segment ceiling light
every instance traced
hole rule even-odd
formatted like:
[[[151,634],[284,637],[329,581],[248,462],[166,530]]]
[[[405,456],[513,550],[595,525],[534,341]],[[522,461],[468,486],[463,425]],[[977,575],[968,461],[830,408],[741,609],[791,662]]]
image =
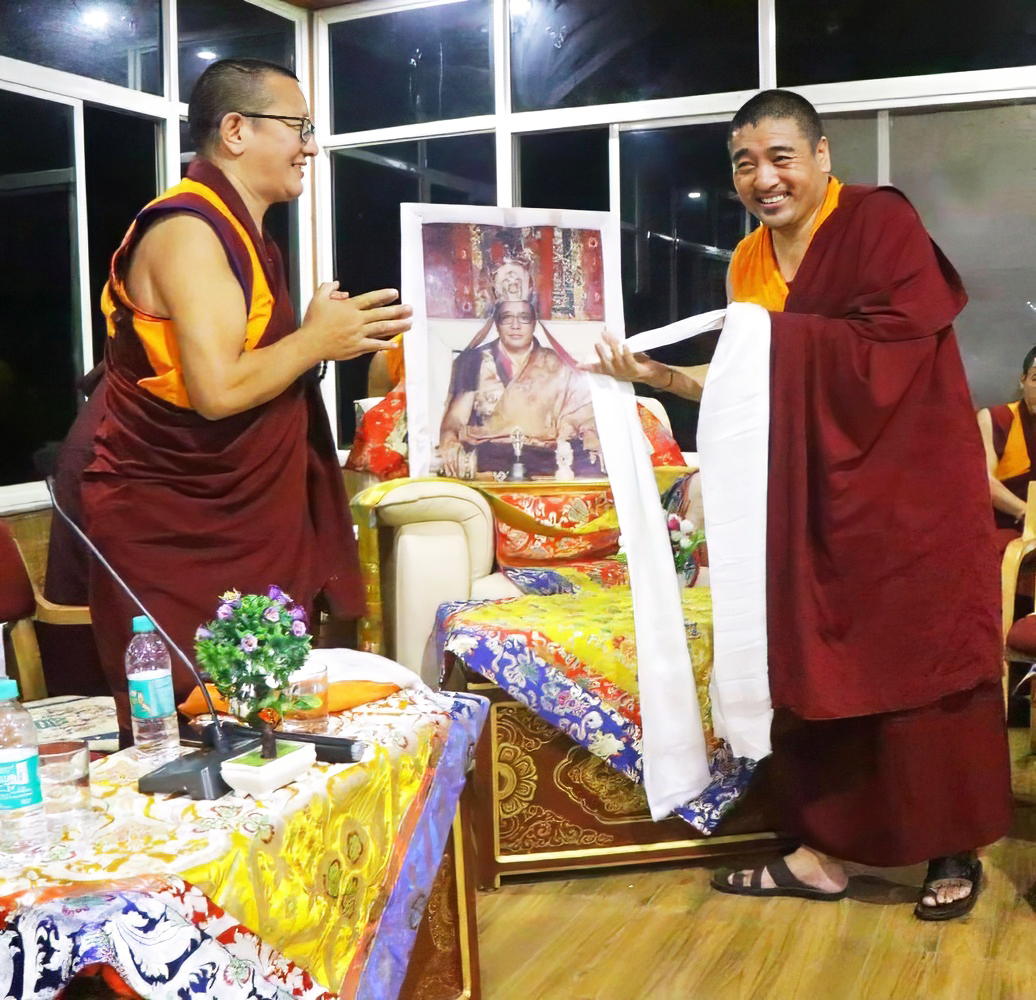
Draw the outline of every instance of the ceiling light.
[[[82,22],[87,26],[93,28],[102,28],[106,26],[110,19],[108,13],[103,8],[95,7],[84,12],[81,16]]]
[[[687,197],[690,199],[698,199],[702,197],[702,192],[697,190],[688,192]]]
[[[203,60],[210,61],[218,58],[218,54],[210,50],[201,50],[197,52],[197,57]]]

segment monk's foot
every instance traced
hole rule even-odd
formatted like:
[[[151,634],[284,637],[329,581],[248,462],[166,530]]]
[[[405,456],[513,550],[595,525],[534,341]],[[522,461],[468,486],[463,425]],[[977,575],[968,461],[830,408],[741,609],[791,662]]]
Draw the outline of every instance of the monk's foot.
[[[946,920],[964,916],[973,908],[981,886],[982,876],[982,866],[974,852],[936,858],[929,862],[928,869],[919,900],[915,908],[915,916],[923,920]]]
[[[848,878],[840,863],[804,846],[783,858],[758,868],[738,871],[723,870],[716,873],[711,882],[713,888],[730,894],[757,896],[788,896],[817,900],[835,900],[843,898],[847,892]]]

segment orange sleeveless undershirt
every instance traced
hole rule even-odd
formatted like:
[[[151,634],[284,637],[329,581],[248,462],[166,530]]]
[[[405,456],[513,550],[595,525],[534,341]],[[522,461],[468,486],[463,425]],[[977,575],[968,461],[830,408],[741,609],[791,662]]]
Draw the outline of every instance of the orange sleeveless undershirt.
[[[729,269],[732,301],[756,303],[771,311],[782,312],[789,292],[788,284],[781,275],[774,251],[771,230],[763,224],[739,243],[734,252]],[[837,207],[842,184],[832,176],[829,180],[824,200],[813,224],[810,235],[810,241],[819,228]]]
[[[173,320],[148,314],[133,304],[125,288],[120,263],[139,240],[136,220],[130,227],[113,259],[108,281],[102,291],[101,306],[106,318],[108,337],[116,336],[116,312],[122,307],[131,310],[133,330],[138,337],[155,374],[138,380],[138,384],[153,395],[182,408],[192,409],[184,381],[181,359]],[[147,205],[141,214],[153,206],[183,194],[195,195],[203,199],[224,217],[241,239],[251,261],[252,293],[242,351],[253,350],[266,329],[273,312],[275,300],[263,271],[253,239],[223,200],[209,187],[190,178],[186,178]]]

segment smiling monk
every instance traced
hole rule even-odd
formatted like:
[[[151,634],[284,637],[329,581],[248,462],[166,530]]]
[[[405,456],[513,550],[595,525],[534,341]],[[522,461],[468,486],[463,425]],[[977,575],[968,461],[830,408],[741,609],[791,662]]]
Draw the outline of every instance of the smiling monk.
[[[736,247],[728,275],[728,297],[769,309],[771,325],[771,399],[767,542],[767,617],[773,760],[786,829],[804,845],[787,857],[752,871],[718,872],[712,885],[725,893],[838,900],[848,892],[843,860],[883,867],[930,862],[915,914],[921,919],[942,920],[967,914],[979,893],[982,869],[974,850],[1007,833],[1013,808],[1000,674],[999,584],[983,449],[976,426],[952,322],[967,301],[959,277],[929,236],[906,198],[894,189],[842,185],[832,176],[829,145],[814,107],[793,92],[761,92],[742,107],[729,125],[728,140],[736,190],[745,207],[763,224]],[[611,343],[600,345],[597,370],[699,399],[707,369],[672,369]]]
[[[63,481],[82,482],[81,510],[86,532],[183,651],[192,653],[194,631],[214,613],[218,595],[229,589],[260,593],[276,583],[309,608],[320,591],[336,616],[355,619],[365,609],[358,559],[335,446],[320,396],[316,366],[384,348],[386,338],[409,328],[410,308],[391,304],[398,294],[391,288],[347,298],[332,281],[317,288],[301,326],[295,319],[279,249],[262,227],[269,206],[300,197],[306,167],[318,151],[306,100],[293,73],[271,63],[244,59],[212,63],[191,92],[188,121],[198,153],[184,180],[142,209],[113,258],[101,305],[108,320],[103,379],[69,437],[76,444],[59,458]],[[123,657],[136,609],[99,565],[90,569],[89,600],[101,662],[117,702],[122,739],[130,735]],[[173,659],[174,688],[181,701],[195,684],[185,667]]]

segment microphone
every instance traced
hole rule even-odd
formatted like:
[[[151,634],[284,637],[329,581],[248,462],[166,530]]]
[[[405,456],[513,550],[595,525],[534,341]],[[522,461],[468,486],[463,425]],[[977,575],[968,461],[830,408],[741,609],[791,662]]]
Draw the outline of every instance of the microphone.
[[[246,747],[240,743],[233,745],[219,718],[207,687],[195,665],[173,641],[169,635],[84,532],[64,510],[56,499],[52,479],[49,475],[45,481],[54,508],[92,553],[139,610],[150,619],[169,648],[186,667],[196,681],[204,699],[213,723],[207,731],[214,747],[193,752],[163,765],[138,780],[138,791],[148,794],[162,792],[187,794],[193,799],[217,799],[228,793],[230,789],[220,774],[219,765],[225,760],[242,752]]]

